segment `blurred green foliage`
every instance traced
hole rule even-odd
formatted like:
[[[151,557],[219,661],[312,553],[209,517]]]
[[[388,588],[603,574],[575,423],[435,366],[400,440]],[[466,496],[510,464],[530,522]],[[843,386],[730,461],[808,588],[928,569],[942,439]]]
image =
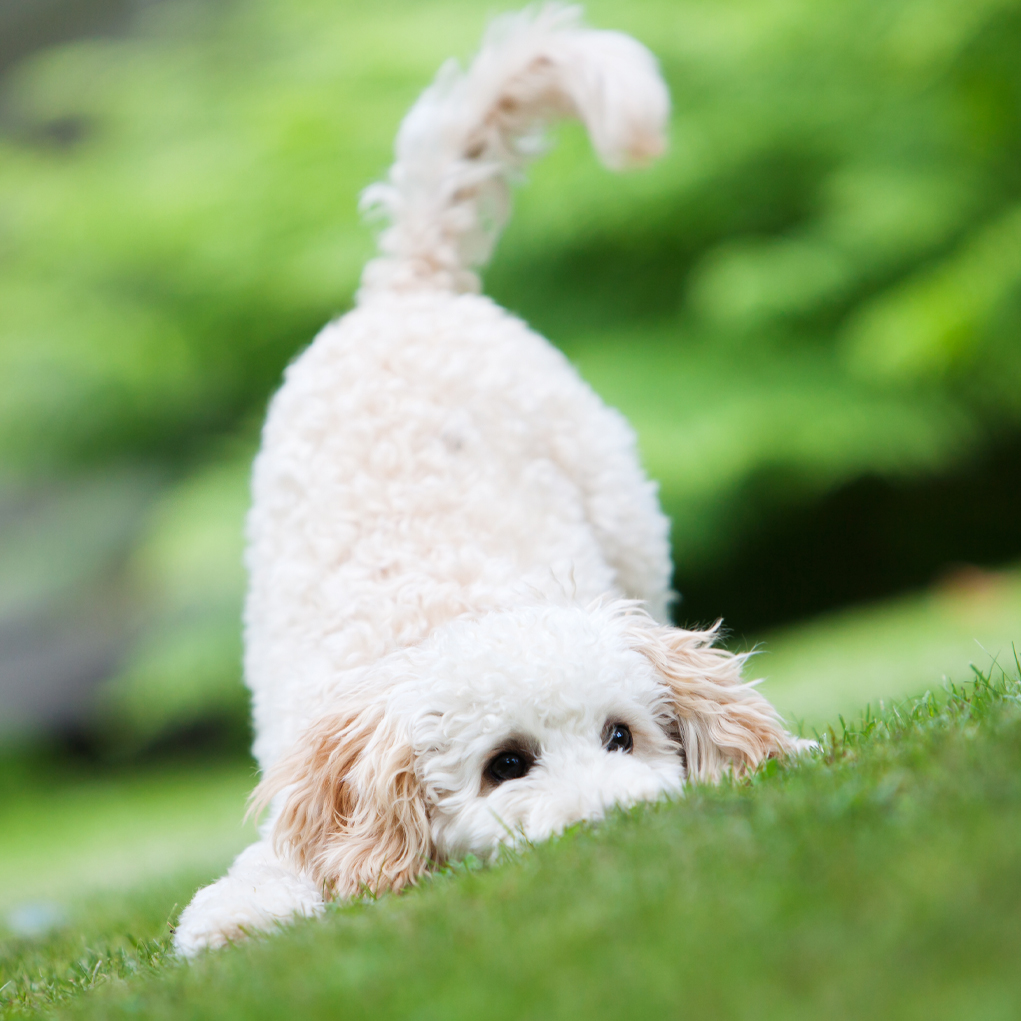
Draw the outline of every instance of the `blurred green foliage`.
[[[869,472],[899,478],[944,471],[1021,426],[1021,0],[597,0],[587,5],[591,22],[632,32],[657,52],[675,99],[671,152],[647,171],[613,179],[596,164],[579,129],[566,127],[549,157],[536,167],[487,277],[487,290],[564,347],[598,389],[631,417],[671,515],[679,570],[704,570],[773,503],[804,501]],[[385,171],[399,118],[445,57],[471,54],[492,5],[464,0],[389,0],[368,6],[334,0],[169,1],[144,9],[130,35],[53,47],[19,66],[4,84],[0,141],[0,464],[15,477],[97,470],[113,462],[155,466],[182,481],[163,496],[127,558],[131,583],[151,621],[107,690],[124,717],[148,734],[162,716],[179,722],[236,704],[240,575],[237,569],[246,464],[258,420],[287,360],[351,300],[373,239],[356,214],[357,192]],[[750,501],[748,482],[771,472],[784,481]]]
[[[139,750],[167,733],[187,731],[214,723],[248,742],[248,702],[241,680],[241,596],[244,586],[241,521],[247,506],[247,456],[214,461],[195,470],[154,504],[126,568],[129,584],[142,595],[151,619],[128,649],[119,668],[100,690],[98,713],[103,736],[123,754]]]
[[[659,54],[675,98],[672,154],[652,171],[610,183],[574,133],[536,176],[493,271],[494,289],[562,343],[626,325],[655,323],[686,347],[704,338],[722,351],[765,350],[778,361],[824,347],[847,391],[867,383],[951,399],[985,422],[1021,418],[1019,322],[1021,270],[1021,6],[1012,0],[813,0],[668,3],[590,4],[592,21],[632,30]],[[189,442],[257,416],[287,359],[350,300],[371,239],[354,212],[357,191],[384,171],[398,118],[447,53],[469,53],[489,10],[481,3],[338,3],[253,0],[220,6],[176,0],[147,10],[133,38],[83,42],[54,49],[23,65],[6,85],[6,132],[0,152],[2,450],[31,463],[136,454],[177,456]]]

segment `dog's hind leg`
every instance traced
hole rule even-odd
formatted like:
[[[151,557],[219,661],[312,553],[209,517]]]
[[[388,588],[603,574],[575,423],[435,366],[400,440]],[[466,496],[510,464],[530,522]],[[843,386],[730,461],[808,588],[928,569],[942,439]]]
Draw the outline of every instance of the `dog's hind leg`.
[[[238,856],[226,875],[214,883],[198,891],[181,915],[174,934],[174,948],[180,956],[191,957],[202,950],[216,948],[238,941],[255,932],[267,932],[298,917],[310,917],[322,913],[324,902],[320,892],[310,878],[295,873],[294,869],[274,853],[270,841],[262,840],[250,846]]]
[[[635,433],[624,417],[614,409],[606,406],[588,387],[580,387],[572,394],[560,393],[550,440],[555,460],[580,489],[586,516],[607,563],[613,568],[621,595],[643,601],[649,613],[661,623],[669,622],[669,608],[676,594],[671,590],[672,568],[669,538],[669,521],[660,508],[657,484],[649,479],[640,464]]]

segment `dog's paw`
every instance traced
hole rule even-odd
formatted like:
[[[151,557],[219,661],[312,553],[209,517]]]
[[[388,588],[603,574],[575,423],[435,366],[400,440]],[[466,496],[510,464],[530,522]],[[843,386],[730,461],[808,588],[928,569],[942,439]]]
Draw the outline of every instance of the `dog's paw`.
[[[174,949],[182,957],[192,957],[204,949],[214,949],[239,941],[256,932],[267,932],[298,917],[312,917],[322,913],[324,905],[322,897],[310,882],[278,866],[261,864],[254,868],[236,867],[215,883],[200,890],[180,916],[174,935]],[[240,858],[237,865],[245,865]]]

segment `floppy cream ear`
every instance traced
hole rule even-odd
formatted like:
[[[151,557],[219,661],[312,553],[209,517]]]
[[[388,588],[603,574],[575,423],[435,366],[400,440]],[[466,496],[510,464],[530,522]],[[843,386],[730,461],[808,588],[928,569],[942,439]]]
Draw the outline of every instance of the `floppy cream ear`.
[[[412,884],[428,865],[433,851],[423,791],[414,771],[414,755],[409,743],[401,738],[395,725],[386,719],[382,706],[375,705],[354,714],[325,716],[307,730],[292,753],[274,766],[252,794],[253,806],[261,811],[279,794],[284,800],[273,830],[274,845],[294,858],[330,896],[348,897],[366,888],[375,893]]]
[[[702,632],[658,625],[643,613],[628,612],[623,619],[632,646],[648,658],[661,676],[668,692],[666,709],[678,725],[689,778],[713,782],[729,769],[739,776],[766,758],[789,754],[799,749],[799,740],[786,731],[776,710],[751,684],[743,682],[740,674],[746,657],[713,647],[719,625]]]

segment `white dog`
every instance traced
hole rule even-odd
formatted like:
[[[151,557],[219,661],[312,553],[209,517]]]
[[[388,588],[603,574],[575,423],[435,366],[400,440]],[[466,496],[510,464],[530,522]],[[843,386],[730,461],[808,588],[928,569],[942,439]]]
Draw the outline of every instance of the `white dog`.
[[[575,821],[598,818],[610,807],[677,793],[687,779],[710,781],[798,748],[767,701],[740,677],[742,658],[712,647],[715,634],[668,627],[670,567],[667,521],[637,460],[634,435],[620,415],[603,404],[555,348],[480,294],[472,267],[485,262],[508,208],[509,180],[540,147],[542,125],[559,116],[579,116],[605,164],[619,168],[659,154],[670,101],[653,57],[631,37],[582,27],[576,9],[550,6],[495,22],[467,73],[448,63],[402,123],[388,182],[369,189],[365,199],[390,217],[379,257],[367,266],[355,309],[325,329],[289,369],[270,409],[254,471],[247,560],[246,677],[253,694],[256,756],[265,775],[255,799],[272,807],[260,840],[240,855],[224,878],[199,892],[180,918],[175,945],[185,956],[322,909],[324,899],[403,887],[435,863],[467,854],[490,858],[504,841],[545,839]]]

